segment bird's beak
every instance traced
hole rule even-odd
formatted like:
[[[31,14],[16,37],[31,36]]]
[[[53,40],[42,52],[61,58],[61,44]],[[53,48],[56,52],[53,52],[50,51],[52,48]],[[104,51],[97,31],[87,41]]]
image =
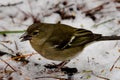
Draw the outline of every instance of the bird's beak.
[[[32,36],[28,35],[28,33],[26,31],[20,38],[22,43],[24,41],[31,40],[32,38]]]

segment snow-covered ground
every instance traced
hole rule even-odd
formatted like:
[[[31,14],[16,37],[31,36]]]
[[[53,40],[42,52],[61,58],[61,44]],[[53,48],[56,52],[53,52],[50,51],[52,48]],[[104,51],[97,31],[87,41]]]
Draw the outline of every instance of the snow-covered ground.
[[[39,21],[47,23],[56,23],[60,21],[63,25],[64,24],[70,25],[74,27],[87,29],[92,31],[95,33],[99,33],[105,35],[120,35],[120,1],[118,0],[0,0],[0,32],[3,31],[17,31],[26,30],[30,24],[31,25],[36,19]],[[0,34],[0,51],[3,51],[9,53],[13,55],[18,54],[23,54],[27,61],[28,60],[30,61],[29,62],[25,64],[25,63],[18,60],[18,61],[13,60],[13,57],[11,60],[11,56],[7,55],[1,55],[0,58],[0,80],[63,80],[59,78],[67,78],[67,76],[61,72],[54,73],[56,72],[51,73],[43,67],[43,65],[52,63],[53,62],[58,63],[60,62],[48,60],[42,57],[30,46],[29,42],[20,42],[20,41],[19,37],[24,33],[11,33],[9,34]],[[119,60],[120,52],[120,41],[103,41],[99,42],[96,42],[86,47],[80,55],[75,58],[71,60],[72,61],[66,65],[70,67],[76,67],[78,70],[78,74],[77,72],[74,76],[74,80],[120,80],[120,58]],[[64,14],[60,16],[60,12],[57,11],[65,12],[64,13],[69,17],[63,17]],[[41,77],[50,77],[48,78],[39,78]],[[35,19],[32,19],[34,15]]]

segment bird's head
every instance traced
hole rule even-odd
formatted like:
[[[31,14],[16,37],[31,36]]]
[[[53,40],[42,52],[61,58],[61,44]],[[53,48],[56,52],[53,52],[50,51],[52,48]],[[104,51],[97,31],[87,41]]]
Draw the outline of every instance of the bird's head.
[[[45,33],[44,24],[40,23],[35,23],[31,25],[30,25],[24,34],[20,37],[21,41],[25,41],[30,40],[35,37],[37,38],[38,36],[38,38],[46,35],[43,33]]]

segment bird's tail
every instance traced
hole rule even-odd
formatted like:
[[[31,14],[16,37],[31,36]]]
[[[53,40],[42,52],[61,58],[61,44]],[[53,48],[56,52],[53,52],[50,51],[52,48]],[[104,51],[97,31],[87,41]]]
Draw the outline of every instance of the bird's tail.
[[[120,40],[120,36],[103,36],[100,34],[95,34],[96,40],[96,41],[100,41],[113,40]]]

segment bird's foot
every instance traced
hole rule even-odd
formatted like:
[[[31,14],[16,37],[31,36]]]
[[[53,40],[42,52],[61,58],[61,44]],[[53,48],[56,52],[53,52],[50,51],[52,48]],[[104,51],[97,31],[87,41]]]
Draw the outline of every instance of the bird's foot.
[[[64,61],[58,64],[53,63],[55,64],[50,64],[44,65],[46,68],[51,69],[56,69],[53,71],[57,72],[61,70],[64,66],[65,65],[71,60],[66,60],[68,61]]]

